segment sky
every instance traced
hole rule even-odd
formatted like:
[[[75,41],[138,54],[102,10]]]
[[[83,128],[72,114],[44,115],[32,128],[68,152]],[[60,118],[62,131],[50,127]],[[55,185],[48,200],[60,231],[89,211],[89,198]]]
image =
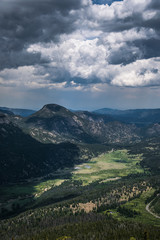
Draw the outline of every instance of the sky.
[[[160,108],[160,1],[156,0],[126,0],[120,1],[104,0],[6,0],[0,0],[0,106],[35,109],[39,109],[44,105],[48,103],[56,103],[71,109],[78,109],[93,110],[106,107],[111,108],[125,109],[134,108]]]

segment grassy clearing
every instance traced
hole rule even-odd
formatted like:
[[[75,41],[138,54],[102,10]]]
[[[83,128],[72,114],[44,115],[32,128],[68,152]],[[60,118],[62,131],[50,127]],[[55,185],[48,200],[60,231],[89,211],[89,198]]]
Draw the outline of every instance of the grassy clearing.
[[[77,180],[82,180],[85,185],[90,183],[96,180],[102,180],[107,181],[107,179],[121,177],[126,176],[130,174],[141,173],[144,171],[140,166],[139,164],[141,160],[141,155],[129,155],[127,151],[128,150],[119,150],[115,151],[112,151],[108,153],[104,154],[101,155],[96,158],[93,158],[90,162],[76,166],[74,171],[72,171],[72,179]]]
[[[134,210],[138,212],[140,214],[133,217],[127,217],[121,214],[114,209],[109,210],[112,212],[113,217],[114,217],[119,220],[130,220],[147,224],[158,226],[160,226],[160,219],[155,218],[154,216],[147,212],[146,207],[145,200],[153,195],[153,194],[155,190],[153,189],[151,189],[143,193],[142,194],[140,197],[126,203],[122,205],[122,206],[126,208],[134,211]]]

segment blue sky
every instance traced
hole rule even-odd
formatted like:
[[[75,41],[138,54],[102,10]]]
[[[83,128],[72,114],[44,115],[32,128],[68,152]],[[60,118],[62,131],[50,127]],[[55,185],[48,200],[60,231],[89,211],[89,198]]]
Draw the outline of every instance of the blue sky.
[[[130,108],[156,108],[160,107],[160,19],[160,3],[156,0],[135,0],[115,1],[112,5],[110,0],[95,0],[94,3],[90,0],[65,0],[61,1],[53,0],[42,1],[36,0],[25,0],[21,1],[13,0],[0,0],[0,7],[0,106],[16,107],[38,109],[48,103],[57,103],[73,109],[82,109],[93,110],[99,108],[105,107],[125,109]]]
[[[122,0],[114,0],[116,1],[112,0],[93,0],[91,1],[95,4],[101,4],[99,5],[104,4],[106,4],[111,5],[113,2],[118,1],[124,1]]]

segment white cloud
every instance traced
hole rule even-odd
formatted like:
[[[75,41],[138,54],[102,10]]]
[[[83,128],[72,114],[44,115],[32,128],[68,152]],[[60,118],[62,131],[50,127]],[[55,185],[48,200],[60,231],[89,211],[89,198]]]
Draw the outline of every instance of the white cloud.
[[[148,56],[146,60],[145,51],[136,42],[146,41],[154,39],[160,40],[159,32],[153,28],[151,23],[148,27],[146,23],[157,15],[158,10],[147,9],[152,0],[125,0],[121,2],[114,2],[111,6],[107,5],[100,5],[92,4],[91,0],[83,0],[81,8],[72,9],[69,13],[69,18],[78,17],[74,24],[75,30],[70,33],[66,33],[60,34],[59,42],[54,42],[52,38],[48,43],[41,42],[29,45],[27,49],[28,53],[39,53],[42,59],[46,60],[45,64],[20,67],[16,69],[4,70],[0,72],[0,83],[6,86],[10,84],[18,86],[25,86],[29,88],[71,88],[81,90],[88,85],[95,90],[102,89],[102,84],[110,84],[120,86],[130,86],[134,87],[155,85],[159,85],[159,72],[152,69],[159,69],[159,58],[156,56]],[[19,27],[16,30],[21,31]]]
[[[67,82],[55,83],[51,82],[48,80],[48,76],[49,76],[45,71],[43,75],[41,69],[40,70],[38,66],[32,67],[34,66],[28,66],[26,67],[20,67],[16,69],[4,69],[4,70],[0,72],[0,85],[8,87],[13,87],[33,89],[42,88],[60,88],[65,87],[66,83]]]
[[[59,69],[59,72],[63,70],[67,71],[70,75],[72,78],[77,77],[85,79],[96,76],[99,69],[100,65],[102,66],[106,65],[106,48],[102,45],[97,45],[98,39],[96,38],[92,40],[82,40],[74,39],[70,39],[66,41],[62,41],[59,45],[53,43],[45,45],[33,45],[27,50],[30,52],[36,51],[41,53],[43,58],[49,58],[51,62],[49,66],[51,67],[49,68],[55,67]]]
[[[160,58],[151,58],[153,59],[137,60],[136,62],[129,64],[126,66],[118,66],[117,71],[111,82],[111,84],[118,86],[136,87],[149,86],[156,86],[160,85],[160,71],[159,73],[160,65]]]
[[[65,79],[71,82],[68,87],[73,86],[73,82],[82,86],[90,84],[90,88],[93,83],[111,83],[116,85],[131,86],[145,86],[143,85],[158,83],[153,78],[153,82],[151,77],[156,75],[152,73],[146,72],[144,76],[139,76],[140,68],[136,67],[143,64],[147,69],[148,65],[152,69],[155,65],[154,60],[138,60],[138,58],[143,57],[143,52],[137,47],[133,45],[126,45],[130,42],[142,39],[147,39],[150,37],[158,37],[153,29],[140,28],[140,29],[134,28],[128,31],[108,33],[110,34],[95,31],[93,35],[93,39],[88,40],[88,39],[92,32],[88,31],[89,32],[84,31],[82,34],[78,31],[70,35],[63,35],[60,42],[57,44],[53,43],[45,44],[36,44],[32,45],[28,48],[28,52],[34,52],[41,53],[42,57],[50,60],[50,64],[48,64],[48,68],[43,69],[53,81],[64,81],[65,76],[68,72],[68,79]],[[123,62],[126,57],[126,62],[130,60],[129,58],[134,59],[135,62],[126,64],[126,66],[121,66],[121,64],[111,64],[110,61],[114,61],[121,57],[122,54],[123,58]],[[119,77],[118,78],[114,72],[118,72]],[[121,80],[121,75],[124,80]]]

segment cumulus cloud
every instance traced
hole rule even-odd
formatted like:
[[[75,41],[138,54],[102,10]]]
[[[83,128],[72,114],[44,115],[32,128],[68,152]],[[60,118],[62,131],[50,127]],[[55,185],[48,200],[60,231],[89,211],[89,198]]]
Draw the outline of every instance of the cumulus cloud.
[[[160,4],[155,0],[131,0],[117,1],[103,0],[99,1],[83,0],[65,0],[62,2],[58,0],[37,1],[29,0],[2,0],[0,3],[0,38],[0,84],[7,85],[13,84],[24,85],[29,88],[55,88],[65,88],[81,90],[89,87],[95,89],[102,89],[102,86],[107,84],[119,86],[129,86],[133,87],[152,86],[160,85],[159,77],[160,39]]]
[[[2,87],[10,87],[24,89],[24,88],[29,89],[49,88],[50,89],[54,88],[57,89],[61,88],[65,88],[67,82],[63,81],[64,82],[51,82],[48,78],[49,75],[42,70],[39,66],[22,66],[24,67],[19,67],[16,69],[6,69],[0,72],[0,83]]]
[[[138,60],[132,63],[125,66],[119,66],[117,69],[117,73],[114,75],[112,81],[111,79],[111,84],[119,86],[135,87],[148,86],[159,86],[160,84],[160,71],[159,73],[160,65],[160,58],[151,58],[153,59],[148,59]]]

